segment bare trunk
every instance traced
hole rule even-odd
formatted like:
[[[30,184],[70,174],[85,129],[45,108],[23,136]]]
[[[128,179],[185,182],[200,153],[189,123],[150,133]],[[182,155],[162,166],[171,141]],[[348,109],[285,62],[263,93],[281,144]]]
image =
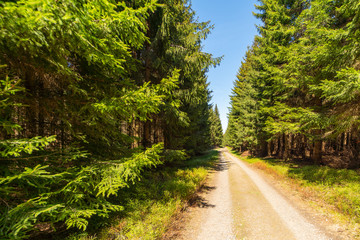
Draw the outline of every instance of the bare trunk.
[[[305,160],[307,156],[306,157],[307,147],[307,140],[305,135],[302,135],[301,150],[302,158]]]
[[[291,148],[292,140],[291,142],[292,138],[291,140],[291,134],[285,135],[287,134],[283,134],[283,159],[288,161],[291,156],[290,152]]]
[[[321,164],[322,162],[322,141],[320,140],[318,140],[314,142],[312,156],[312,161],[316,164]]]
[[[272,156],[273,144],[273,140],[269,140],[271,141],[268,141],[267,150],[267,154],[268,156]]]
[[[147,122],[143,123],[143,130],[142,143],[143,147],[147,148],[151,146],[152,143],[151,138],[151,122],[149,121],[145,121]]]

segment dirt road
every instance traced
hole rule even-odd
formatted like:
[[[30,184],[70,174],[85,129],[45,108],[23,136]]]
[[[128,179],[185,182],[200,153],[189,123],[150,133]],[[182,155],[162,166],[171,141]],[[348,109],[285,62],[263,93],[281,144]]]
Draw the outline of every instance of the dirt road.
[[[176,239],[204,239],[208,240],[215,239],[225,240],[236,239],[264,239],[268,240],[273,239],[282,240],[299,239],[309,240],[332,239],[340,239],[328,236],[312,223],[308,216],[306,217],[290,203],[288,199],[271,186],[265,179],[247,165],[237,158],[231,155],[226,149],[221,149],[219,170],[214,173],[206,188],[206,191],[200,194],[200,204],[196,207],[192,207],[185,215],[187,222],[181,234],[176,237]]]

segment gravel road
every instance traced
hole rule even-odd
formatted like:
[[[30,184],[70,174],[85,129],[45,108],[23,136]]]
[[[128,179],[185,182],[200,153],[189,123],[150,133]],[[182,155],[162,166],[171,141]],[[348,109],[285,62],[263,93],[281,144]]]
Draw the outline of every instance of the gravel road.
[[[333,239],[321,231],[298,211],[295,207],[256,172],[240,160],[229,153],[226,149],[221,149],[219,170],[214,172],[212,177],[209,181],[207,188],[208,190],[200,194],[201,204],[196,207],[192,207],[184,216],[187,220],[184,228],[175,239],[200,240],[223,240],[238,239],[271,240],[269,239],[286,240],[296,239],[303,240],[312,240]]]

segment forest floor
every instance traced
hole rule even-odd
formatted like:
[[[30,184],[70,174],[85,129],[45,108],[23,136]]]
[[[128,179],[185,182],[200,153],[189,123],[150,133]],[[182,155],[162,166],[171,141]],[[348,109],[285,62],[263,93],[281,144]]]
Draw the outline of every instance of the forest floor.
[[[341,233],[341,228],[330,220],[312,210],[307,203],[295,194],[286,191],[273,179],[258,169],[254,169],[247,164],[231,154],[225,148],[221,150],[219,165],[211,174],[207,182],[192,205],[177,220],[164,237],[164,239],[209,239],[288,239],[307,239],[311,240],[322,239],[350,239]]]

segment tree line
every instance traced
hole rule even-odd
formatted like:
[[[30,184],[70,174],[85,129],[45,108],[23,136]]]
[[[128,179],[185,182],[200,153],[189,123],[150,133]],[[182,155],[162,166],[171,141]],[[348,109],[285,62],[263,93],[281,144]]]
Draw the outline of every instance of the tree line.
[[[287,160],[294,159],[337,167],[356,168],[360,166],[359,152],[360,148],[360,137],[359,133],[360,67],[359,61],[360,53],[360,6],[357,0],[260,0],[255,15],[263,22],[258,27],[259,35],[255,37],[253,44],[248,50],[236,77],[231,97],[231,110],[229,116],[229,125],[224,138],[226,144],[242,151],[248,150],[257,155],[268,155]]]
[[[198,22],[188,0],[100,0],[96,1],[74,0],[46,0],[34,1],[21,0],[0,2],[0,110],[1,114],[0,125],[0,238],[25,239],[49,225],[53,229],[74,228],[85,230],[92,219],[106,218],[124,208],[119,204],[117,192],[140,180],[143,172],[165,163],[184,160],[190,155],[198,154],[219,143],[212,136],[210,131],[214,124],[206,73],[210,67],[218,65],[221,59],[202,51],[201,43],[213,29],[209,22]]]

